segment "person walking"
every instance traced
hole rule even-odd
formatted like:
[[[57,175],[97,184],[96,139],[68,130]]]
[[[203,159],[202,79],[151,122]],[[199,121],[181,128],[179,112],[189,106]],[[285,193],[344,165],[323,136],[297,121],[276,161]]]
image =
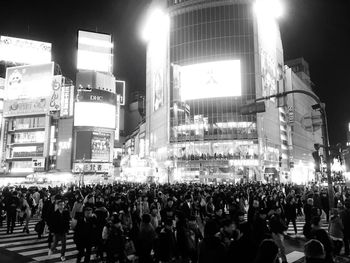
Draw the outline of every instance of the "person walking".
[[[287,228],[284,221],[281,217],[281,209],[280,207],[276,207],[273,212],[274,212],[269,222],[272,235],[272,238],[275,242],[279,249],[279,253],[282,260],[282,263],[287,263],[286,253],[285,252],[284,237],[284,233],[287,229]]]
[[[315,239],[321,242],[324,248],[325,252],[325,262],[328,263],[334,263],[333,254],[333,244],[331,239],[327,232],[323,229],[321,228],[320,224],[321,218],[318,216],[314,217],[313,216],[312,223],[311,222],[312,229],[310,235],[312,239]]]
[[[64,209],[65,204],[63,200],[62,199],[57,201],[57,210],[53,212],[52,219],[51,227],[50,231],[52,232],[53,236],[53,242],[50,249],[49,250],[48,255],[50,256],[56,251],[56,247],[59,241],[61,241],[61,261],[65,261],[66,240],[66,236],[69,230],[70,226],[70,218],[69,211],[65,210]]]
[[[148,214],[143,214],[139,232],[138,236],[138,240],[136,249],[139,256],[139,262],[142,263],[147,263],[152,262],[151,252],[154,247],[154,243],[157,235],[151,223],[151,216]]]
[[[293,197],[289,199],[285,207],[285,211],[286,223],[287,229],[288,227],[290,222],[292,222],[294,229],[295,235],[297,235],[297,228],[296,224],[297,212],[297,207],[294,196]]]
[[[26,232],[28,235],[29,233],[29,223],[31,216],[31,215],[32,210],[26,199],[24,194],[23,193],[20,197],[19,204],[20,202],[20,220],[25,223],[24,225],[23,232]]]
[[[15,225],[16,217],[17,213],[17,209],[19,209],[19,200],[17,196],[17,192],[15,190],[5,201],[5,206],[7,217],[7,234],[11,233],[12,235]]]
[[[340,216],[339,217],[338,209],[334,208],[333,211],[329,224],[329,226],[328,231],[331,239],[332,239],[334,246],[334,255],[340,255],[340,252],[342,248],[343,244],[344,232],[343,234],[344,227],[343,223]]]
[[[77,263],[80,263],[83,256],[84,256],[84,263],[90,262],[91,251],[94,244],[95,244],[97,233],[97,224],[96,217],[92,213],[92,208],[89,206],[85,206],[83,210],[83,218],[79,218],[75,227],[74,232],[74,238],[73,238],[78,250]],[[101,235],[102,237],[102,232]]]

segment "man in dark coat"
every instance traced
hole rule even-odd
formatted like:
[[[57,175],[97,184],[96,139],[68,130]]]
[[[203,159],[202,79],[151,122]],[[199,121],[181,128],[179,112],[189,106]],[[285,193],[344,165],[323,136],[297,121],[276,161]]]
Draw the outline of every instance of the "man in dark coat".
[[[296,236],[297,234],[296,220],[297,216],[297,206],[294,197],[289,199],[285,207],[285,208],[286,226],[288,227],[290,222],[292,222],[294,228],[295,234]]]
[[[8,234],[11,232],[12,235],[15,226],[15,222],[16,218],[17,210],[19,207],[19,198],[17,197],[17,193],[15,190],[12,195],[8,196],[8,197],[5,202],[6,211],[7,217],[7,234]]]
[[[89,206],[85,206],[83,210],[84,217],[78,219],[77,224],[75,228],[74,241],[77,247],[78,253],[77,259],[77,263],[81,263],[80,262],[84,255],[84,262],[90,262],[91,250],[95,240],[96,240],[97,230],[97,224],[96,217],[92,213],[92,208]],[[99,234],[102,236],[102,233]]]
[[[61,252],[61,261],[65,261],[66,240],[66,236],[69,230],[70,226],[70,218],[69,211],[65,210],[64,211],[65,204],[63,200],[62,199],[57,201],[57,210],[53,213],[52,218],[52,223],[51,230],[50,230],[53,234],[53,242],[49,251],[48,255],[51,256],[55,251],[58,243],[60,240],[62,245]]]

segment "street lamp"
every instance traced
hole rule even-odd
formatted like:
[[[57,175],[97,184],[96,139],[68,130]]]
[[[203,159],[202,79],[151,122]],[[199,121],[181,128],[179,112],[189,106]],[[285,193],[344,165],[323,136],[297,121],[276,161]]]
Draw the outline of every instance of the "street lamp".
[[[273,18],[277,19],[278,18],[282,17],[284,14],[284,10],[281,0],[256,0],[254,5],[254,9],[255,13],[259,16]]]
[[[169,29],[170,20],[168,14],[160,8],[156,7],[151,9],[150,9],[147,16],[143,26],[141,34],[141,38],[146,42],[148,42],[154,39],[157,39],[160,35],[160,37],[167,33]]]

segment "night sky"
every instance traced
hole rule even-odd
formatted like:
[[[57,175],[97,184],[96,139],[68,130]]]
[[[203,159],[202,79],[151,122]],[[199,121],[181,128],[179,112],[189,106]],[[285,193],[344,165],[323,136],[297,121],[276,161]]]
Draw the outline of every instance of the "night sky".
[[[53,60],[61,66],[63,74],[75,81],[75,75],[77,30],[81,29],[109,33],[113,34],[115,45],[115,64],[114,73],[118,79],[127,80],[127,87],[130,91],[145,90],[145,46],[139,38],[139,32],[145,10],[151,0],[36,0],[32,1],[24,0],[5,0],[1,2],[0,25],[0,35],[27,38],[42,41],[51,42],[53,46]],[[347,125],[350,119],[350,1],[346,0],[282,0],[285,4],[286,12],[280,23],[285,60],[303,56],[310,63],[311,78],[315,85],[315,91],[326,104],[331,143],[345,142]]]

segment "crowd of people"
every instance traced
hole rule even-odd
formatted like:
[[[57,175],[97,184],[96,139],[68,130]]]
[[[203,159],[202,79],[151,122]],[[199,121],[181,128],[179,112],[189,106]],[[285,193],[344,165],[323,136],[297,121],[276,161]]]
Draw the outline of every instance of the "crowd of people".
[[[304,186],[277,184],[263,184],[255,182],[251,183],[228,185],[169,184],[162,185],[121,183],[112,185],[67,186],[42,188],[6,187],[2,189],[0,196],[0,227],[6,219],[7,235],[12,233],[17,222],[23,226],[23,232],[29,233],[28,222],[34,217],[40,219],[35,228],[39,238],[48,238],[48,257],[57,252],[56,246],[61,243],[61,260],[65,262],[66,239],[70,230],[74,231],[73,237],[78,253],[76,262],[90,262],[92,255],[102,262],[159,262],[163,263],[178,262],[206,263],[221,262],[274,263],[280,259],[287,263],[284,239],[290,222],[294,227],[295,237],[304,236],[308,240],[305,244],[305,262],[334,262],[334,257],[340,254],[343,248],[345,255],[349,255],[350,225],[350,191],[345,188],[335,188],[333,208],[330,212],[327,190],[316,185]],[[303,233],[298,233],[296,222],[298,216],[305,218]],[[329,223],[328,232],[321,228],[322,214]]]

